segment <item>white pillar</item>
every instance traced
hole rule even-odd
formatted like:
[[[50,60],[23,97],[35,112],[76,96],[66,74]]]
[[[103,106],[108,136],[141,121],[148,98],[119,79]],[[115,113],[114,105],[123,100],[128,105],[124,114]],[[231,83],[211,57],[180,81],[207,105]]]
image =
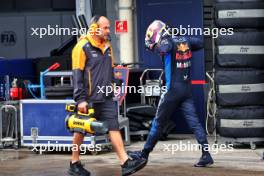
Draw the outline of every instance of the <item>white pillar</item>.
[[[134,23],[133,22],[133,11],[132,7],[133,3],[132,4],[133,0],[119,0],[119,20],[127,20],[128,27],[128,31],[129,32],[120,34],[120,57],[121,63],[129,63],[134,62],[135,58],[134,57],[134,46],[133,27]]]

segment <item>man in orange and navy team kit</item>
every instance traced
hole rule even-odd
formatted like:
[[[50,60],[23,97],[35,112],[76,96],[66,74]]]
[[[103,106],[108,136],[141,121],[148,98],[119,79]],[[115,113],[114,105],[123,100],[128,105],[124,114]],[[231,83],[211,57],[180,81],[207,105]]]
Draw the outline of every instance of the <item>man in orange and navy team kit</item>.
[[[72,51],[72,59],[74,90],[74,99],[77,104],[78,110],[83,113],[87,113],[88,104],[92,103],[95,111],[95,118],[106,123],[109,128],[109,135],[110,139],[120,161],[122,171],[122,175],[129,175],[141,169],[146,165],[146,161],[144,158],[136,159],[129,159],[126,153],[121,135],[119,129],[117,109],[117,105],[113,100],[113,96],[108,94],[104,94],[101,88],[111,86],[113,82],[113,54],[111,45],[109,41],[110,27],[110,22],[105,16],[94,16],[91,20],[90,29],[86,36],[81,38]],[[80,149],[77,151],[72,151],[72,159],[68,173],[71,175],[90,176],[90,172],[84,168],[80,161]],[[84,136],[83,134],[76,132],[73,137],[73,144],[79,146],[83,143]]]

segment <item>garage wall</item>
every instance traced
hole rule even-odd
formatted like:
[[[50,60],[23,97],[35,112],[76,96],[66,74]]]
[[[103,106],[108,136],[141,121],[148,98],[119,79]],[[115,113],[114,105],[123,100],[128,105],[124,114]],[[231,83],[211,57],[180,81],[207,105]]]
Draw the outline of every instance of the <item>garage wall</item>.
[[[66,27],[73,28],[71,17],[75,12],[44,12],[40,13],[36,12],[37,13],[0,13],[0,57],[9,58],[24,58],[45,57],[50,55],[50,51],[55,48],[59,47],[63,42],[71,37],[67,35],[62,35],[44,36],[43,38],[39,38],[39,36],[31,35],[33,31],[31,28],[37,28],[46,27],[49,25],[54,27],[57,25],[60,27]]]
[[[0,14],[2,12],[15,12],[34,11],[44,11],[42,10],[49,11],[58,11],[63,10],[63,11],[67,10],[72,11],[75,9],[75,0],[1,0],[0,10]]]

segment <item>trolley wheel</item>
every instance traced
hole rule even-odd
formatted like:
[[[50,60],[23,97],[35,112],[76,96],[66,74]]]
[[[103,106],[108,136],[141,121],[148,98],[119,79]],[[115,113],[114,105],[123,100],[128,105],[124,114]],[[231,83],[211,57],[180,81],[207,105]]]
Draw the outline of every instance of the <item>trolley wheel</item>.
[[[19,148],[17,144],[16,144],[12,147],[16,150],[20,149]]]
[[[95,156],[96,155],[98,154],[98,151],[91,151],[91,155]]]
[[[216,143],[214,143],[213,146],[215,148],[219,148],[220,146],[220,144]],[[227,145],[226,144],[226,146],[227,146]]]
[[[28,147],[28,150],[32,151],[34,154],[38,155],[42,154],[40,152],[40,148],[39,147],[33,148],[32,147]]]
[[[106,146],[105,145],[104,150],[110,151],[114,150],[113,149],[112,145],[108,145],[110,146]]]
[[[13,145],[13,146],[16,151],[19,147],[18,141],[15,141]]]
[[[33,153],[37,155],[41,153],[40,152],[39,150],[33,150],[29,147],[28,149],[32,151]]]
[[[250,142],[250,147],[252,150],[256,150],[256,144],[254,142]]]
[[[226,141],[225,144],[227,146],[232,143],[230,141]]]

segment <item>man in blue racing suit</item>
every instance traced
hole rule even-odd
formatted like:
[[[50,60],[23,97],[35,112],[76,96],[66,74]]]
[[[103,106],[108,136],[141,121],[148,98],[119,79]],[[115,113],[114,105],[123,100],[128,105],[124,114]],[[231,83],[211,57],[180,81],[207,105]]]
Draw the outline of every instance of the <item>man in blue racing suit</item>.
[[[157,143],[164,127],[169,120],[176,108],[180,108],[183,113],[184,117],[195,136],[202,150],[202,155],[198,162],[193,166],[198,167],[205,167],[210,165],[214,162],[208,150],[209,147],[206,134],[200,122],[194,106],[194,102],[192,97],[191,88],[190,71],[192,54],[192,50],[197,50],[203,48],[203,42],[199,39],[194,37],[176,36],[167,35],[168,32],[166,24],[159,20],[156,20],[151,23],[146,32],[145,43],[147,49],[160,55],[163,61],[165,73],[167,92],[161,96],[155,117],[152,123],[152,126],[143,149],[142,151],[128,151],[129,156],[133,158],[143,158],[148,159],[149,154],[153,149]]]

